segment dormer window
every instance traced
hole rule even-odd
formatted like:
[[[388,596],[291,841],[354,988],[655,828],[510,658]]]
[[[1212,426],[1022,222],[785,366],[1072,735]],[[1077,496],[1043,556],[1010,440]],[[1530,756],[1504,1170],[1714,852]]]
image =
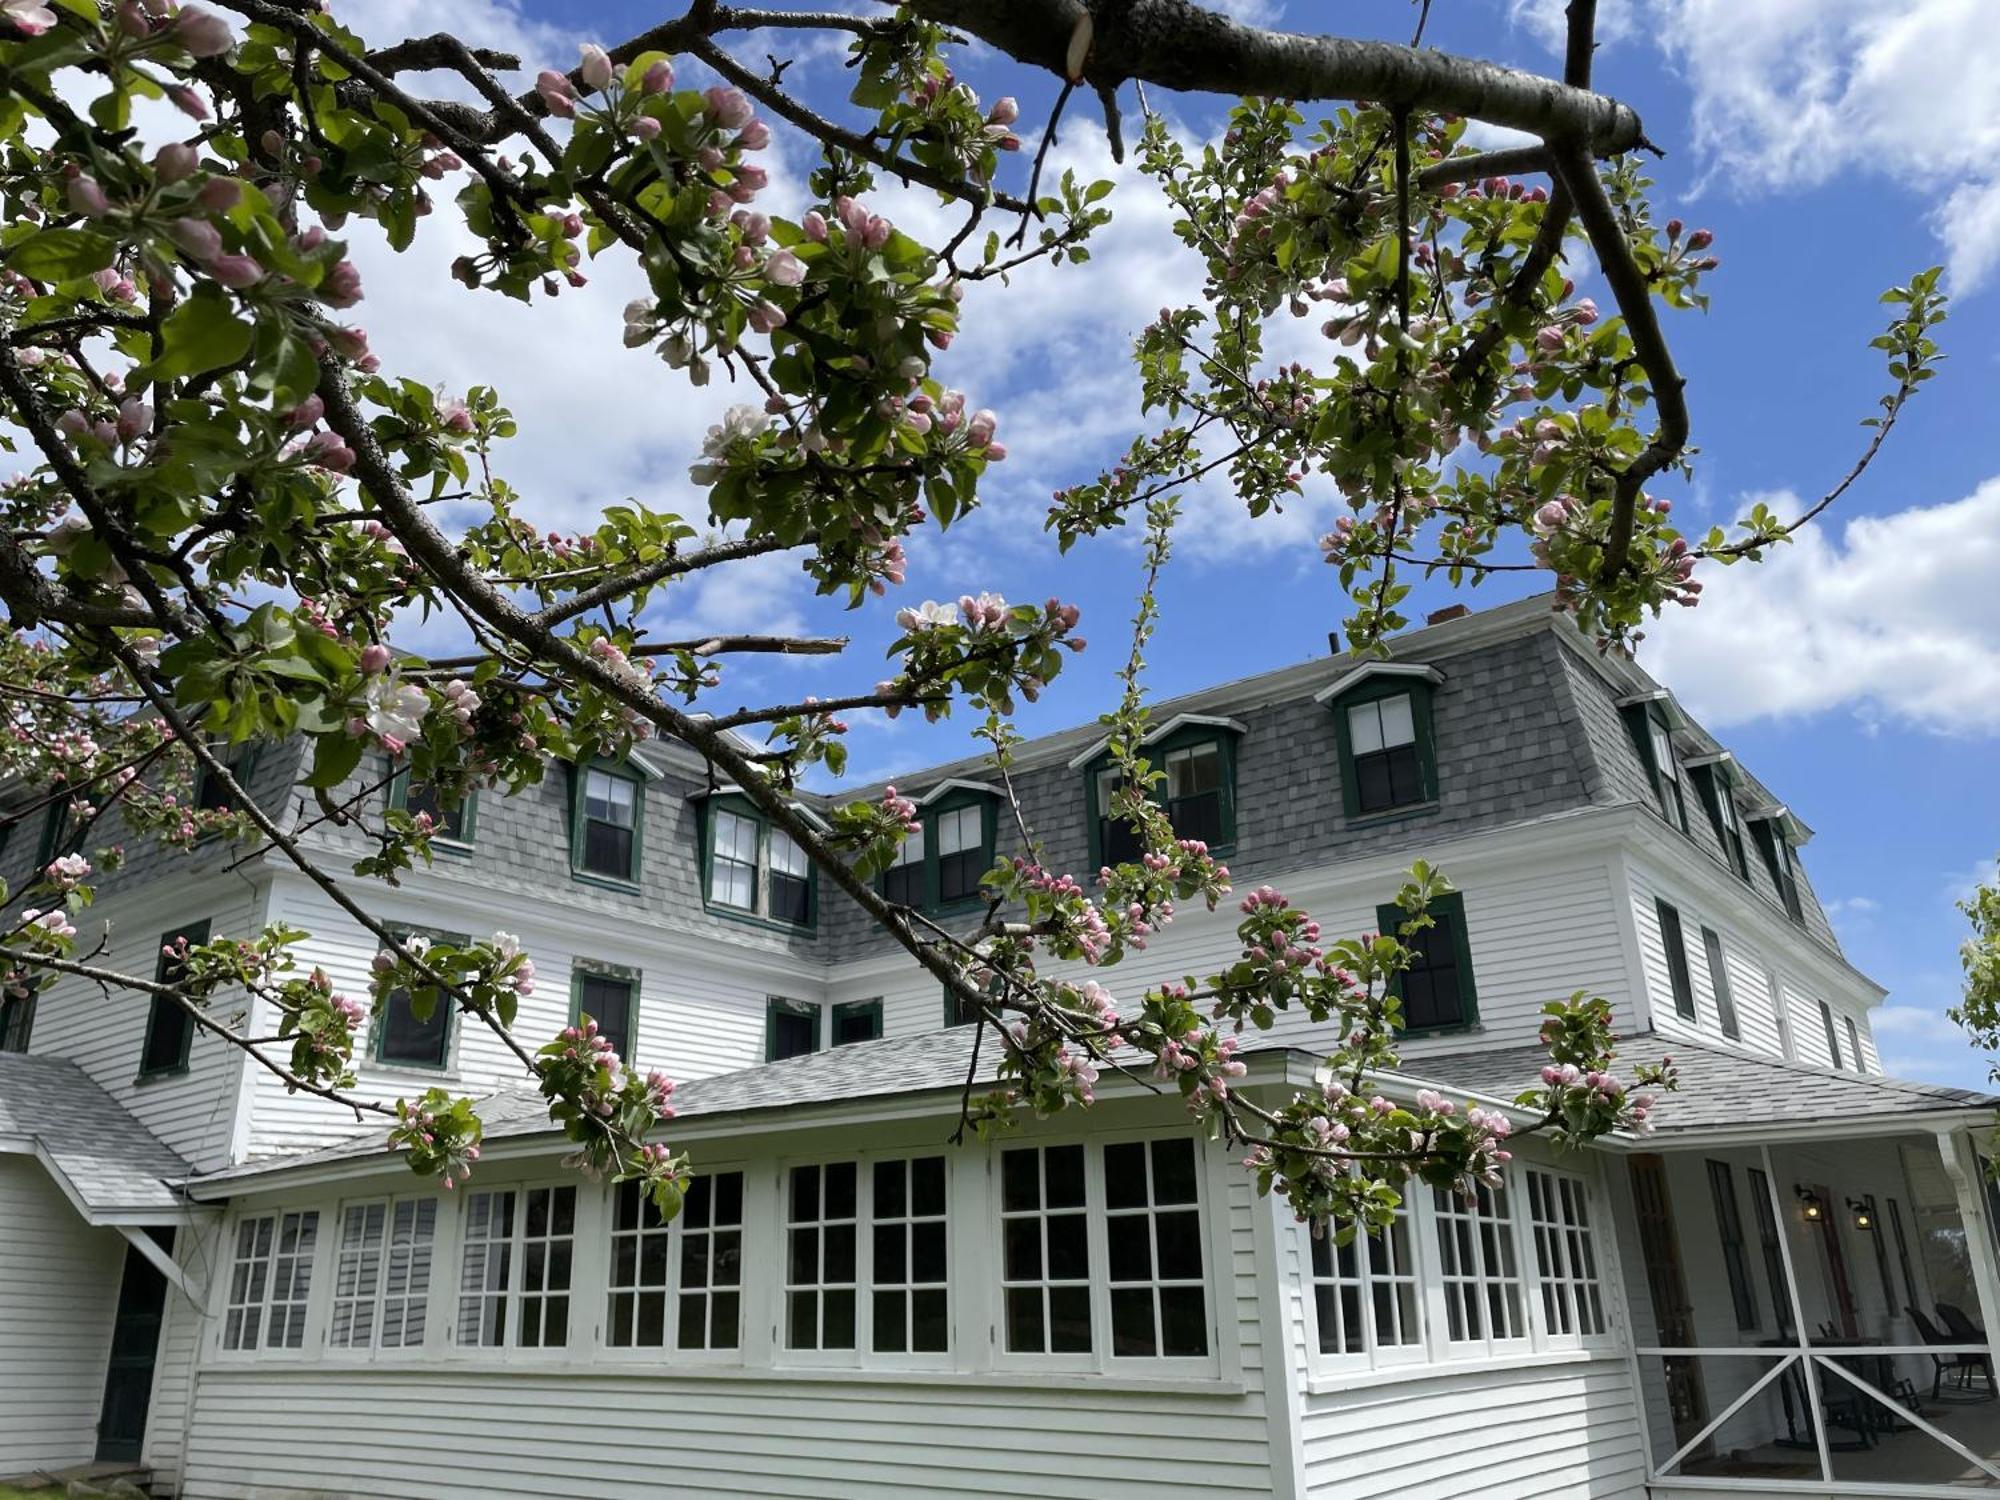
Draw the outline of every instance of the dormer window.
[[[1668,822],[1687,835],[1690,831],[1682,770],[1673,744],[1670,700],[1663,690],[1619,703],[1641,762],[1651,782],[1661,812]]]
[[[643,782],[638,769],[607,762],[576,767],[572,784],[571,864],[573,872],[582,879],[631,886],[638,882],[643,810]]]
[[[886,900],[909,906],[943,911],[979,900],[982,880],[993,864],[996,816],[993,790],[979,783],[946,781],[918,800],[920,821],[896,852],[895,860],[880,876],[880,888]]]
[[[1723,852],[1724,859],[1741,879],[1749,882],[1750,874],[1745,837],[1734,794],[1734,780],[1727,763],[1727,751],[1719,756],[1689,767]]]
[[[755,805],[738,793],[708,797],[705,812],[705,892],[709,908],[798,927],[810,927],[816,922],[816,882],[807,855],[787,833],[773,825]]]
[[[1142,740],[1142,758],[1159,774],[1150,796],[1167,816],[1177,838],[1199,840],[1217,854],[1234,846],[1235,739],[1243,727],[1231,720],[1183,714],[1168,721]],[[1124,778],[1120,767],[1110,762],[1102,742],[1070,764],[1090,766],[1086,782],[1092,866],[1119,864],[1140,858],[1141,839],[1128,820],[1115,814],[1113,802]]]
[[[1419,664],[1376,662],[1363,665],[1316,696],[1331,707],[1335,720],[1344,810],[1350,819],[1421,810],[1438,801],[1438,782],[1432,722],[1432,695],[1442,676],[1433,668]]]
[[[458,846],[457,852],[462,852],[473,843],[477,792],[469,792],[460,800],[448,801],[429,782],[417,781],[407,769],[394,776],[389,789],[389,805],[405,812],[413,818],[421,814],[430,817],[432,843],[448,847]]]
[[[1804,916],[1793,847],[1786,825],[1786,815],[1783,809],[1776,809],[1753,820],[1754,836],[1775,890],[1791,919],[1804,926]]]

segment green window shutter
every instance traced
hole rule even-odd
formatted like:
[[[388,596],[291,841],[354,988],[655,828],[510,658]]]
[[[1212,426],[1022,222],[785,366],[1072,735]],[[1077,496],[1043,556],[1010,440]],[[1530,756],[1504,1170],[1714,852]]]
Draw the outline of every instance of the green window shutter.
[[[162,996],[151,998],[138,1075],[140,1081],[184,1073],[189,1069],[192,1041],[196,1027],[194,1019],[178,1001]],[[163,951],[183,938],[193,947],[209,941],[211,924],[205,920],[164,933],[159,940],[154,982],[167,985],[178,983],[179,965]]]
[[[792,1000],[784,997],[771,997],[767,1000],[766,1061],[772,1061],[819,1052],[822,1042],[822,1007],[816,1004]]]
[[[1328,702],[1334,717],[1337,755],[1344,813],[1348,818],[1388,816],[1437,802],[1439,791],[1433,712],[1434,684],[1421,677],[1372,677]],[[1383,768],[1390,790],[1365,799],[1363,785],[1365,768],[1357,755],[1351,709],[1406,695],[1410,701],[1413,786],[1402,785],[1409,775],[1385,764]]]
[[[1656,911],[1669,974],[1675,1011],[1686,1020],[1697,1020],[1697,1011],[1681,918],[1678,909],[1662,898],[1656,898]]]
[[[1719,936],[1713,929],[1703,926],[1702,938],[1718,1012],[1719,1023],[1724,1036],[1733,1040],[1740,1040],[1740,1029],[1733,1001],[1733,993],[1727,971],[1725,953]]]
[[[1471,1029],[1478,1021],[1476,987],[1462,893],[1454,892],[1433,899],[1428,909],[1434,926],[1406,937],[1399,932],[1409,916],[1395,904],[1377,906],[1378,931],[1396,938],[1418,954],[1410,969],[1393,980],[1388,990],[1404,1004],[1403,1033],[1412,1037]]]
[[[883,1001],[878,999],[837,1004],[832,1009],[830,1044],[836,1047],[853,1043],[880,1039],[883,1033]]]

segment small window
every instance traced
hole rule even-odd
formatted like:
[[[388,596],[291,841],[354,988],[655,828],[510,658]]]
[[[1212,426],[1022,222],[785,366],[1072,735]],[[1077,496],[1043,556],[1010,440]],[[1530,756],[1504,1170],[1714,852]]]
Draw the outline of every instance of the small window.
[[[1358,809],[1362,814],[1385,811],[1425,800],[1411,696],[1405,693],[1352,705],[1345,710],[1352,752]]]
[[[334,1267],[335,1283],[327,1342],[334,1348],[400,1348],[421,1346],[424,1342],[438,1200],[427,1197],[348,1205],[343,1209]]]
[[[1084,1151],[1082,1145],[1014,1148],[1001,1153],[1002,1276],[1006,1351],[1017,1354],[1088,1354],[1093,1349],[1089,1242]]]
[[[1705,926],[1700,929],[1721,1031],[1726,1038],[1740,1041],[1740,1027],[1733,1001],[1733,992],[1728,972],[1725,952],[1719,935],[1712,929]]]
[[[1150,796],[1167,817],[1177,839],[1199,840],[1215,853],[1235,845],[1235,745],[1233,731],[1210,726],[1188,725],[1143,748],[1143,758],[1158,775]],[[1143,848],[1137,831],[1127,819],[1113,814],[1112,801],[1122,783],[1122,771],[1114,764],[1099,764],[1087,780],[1092,837],[1091,859],[1100,866],[1139,860]]]
[[[1803,908],[1798,886],[1798,877],[1793,849],[1778,818],[1759,818],[1755,824],[1755,837],[1774,888],[1792,921],[1804,926]]]
[[[189,1069],[193,1037],[196,1029],[194,1017],[178,999],[156,995],[151,999],[138,1076],[141,1080],[184,1073]],[[178,987],[186,978],[182,955],[186,948],[208,942],[211,925],[206,921],[163,934],[156,964],[155,983]]]
[[[1754,1330],[1760,1325],[1740,1209],[1730,1163],[1711,1159],[1706,1163],[1725,1268],[1733,1303],[1736,1325],[1741,1330]]]
[[[1139,860],[1142,847],[1138,830],[1126,819],[1117,816],[1112,812],[1113,799],[1123,784],[1123,773],[1115,766],[1098,771],[1094,782],[1097,809],[1098,863],[1102,865],[1117,865]]]
[[[26,1053],[30,1050],[38,993],[35,980],[22,980],[19,988],[9,990],[0,1001],[0,1053]]]
[[[391,785],[392,803],[413,817],[424,815],[430,819],[432,840],[467,846],[473,842],[477,799],[476,792],[467,793],[461,800],[446,802],[437,789],[426,782],[417,782],[405,771]]]
[[[900,905],[921,906],[926,903],[926,844],[924,828],[920,822],[905,838],[895,851],[894,862],[883,872],[881,892],[887,900]]]
[[[1855,1072],[1868,1072],[1856,1021],[1851,1017],[1842,1017],[1848,1044],[1848,1054]]]
[[[636,881],[642,788],[635,775],[592,765],[578,771],[578,792],[572,850],[573,868],[581,873],[622,882]]]
[[[1722,762],[1711,762],[1695,769],[1697,783],[1726,862],[1743,881],[1749,881],[1750,875],[1744,834],[1740,814],[1736,805],[1732,777]]]
[[[1821,1000],[1819,1007],[1823,1026],[1824,1036],[1832,1067],[1837,1070],[1845,1069],[1843,1061],[1833,1013],[1829,1004]]]
[[[820,1050],[822,1008],[816,1004],[772,996],[767,1002],[766,1060],[773,1061],[814,1053]]]
[[[768,836],[770,868],[769,915],[777,920],[804,926],[810,921],[810,878],[806,855],[791,837],[779,830],[771,829]]]
[[[944,1026],[948,1029],[974,1024],[981,1019],[980,1009],[973,1003],[963,997],[957,992],[948,986],[943,989]]]
[[[1442,1285],[1447,1317],[1447,1337],[1451,1343],[1498,1343],[1526,1336],[1510,1193],[1506,1187],[1480,1183],[1469,1199],[1441,1189],[1433,1189],[1434,1220],[1439,1250],[1439,1280]]]
[[[467,1196],[458,1321],[458,1342],[467,1347],[562,1347],[567,1344],[576,1219],[576,1188],[572,1185],[475,1192]]]
[[[815,920],[815,881],[807,854],[786,832],[770,826],[746,799],[709,798],[706,810],[706,888],[708,905],[801,927],[811,926]]]
[[[614,1186],[606,1340],[612,1348],[666,1348],[669,1343],[683,1351],[736,1348],[740,1341],[742,1259],[742,1173],[729,1172],[696,1176],[688,1184],[681,1212],[671,1224],[662,1221],[640,1181],[627,1181]],[[678,1238],[679,1259],[672,1254]]]
[[[950,1345],[947,1281],[947,1213],[946,1162],[941,1155],[904,1160],[880,1160],[872,1165],[871,1270],[871,1347],[876,1353],[947,1353]]]
[[[38,873],[57,857],[81,851],[89,826],[79,822],[74,815],[75,793],[60,786],[51,791],[48,797],[37,854],[36,866]]]
[[[786,1268],[785,1347],[795,1350],[851,1350],[856,1346],[857,1246],[858,1225],[857,1164],[849,1162],[792,1167],[789,1174]]]
[[[1684,785],[1663,700],[1653,699],[1624,705],[1622,711],[1641,763],[1654,789],[1659,809],[1668,822],[1685,834],[1689,833]]]
[[[1221,743],[1211,740],[1168,750],[1163,758],[1165,809],[1177,835],[1215,847],[1228,842],[1223,824],[1224,800],[1224,758]]]
[[[597,1023],[599,1035],[609,1040],[617,1056],[628,1063],[632,1059],[637,1007],[637,975],[608,968],[578,966],[573,973],[572,1023],[580,1025],[585,1017]]]
[[[949,906],[979,897],[981,880],[990,866],[986,832],[987,810],[980,805],[967,805],[940,812],[935,819],[938,881],[938,905]]]
[[[1347,1244],[1338,1244],[1341,1225],[1331,1222],[1315,1227],[1309,1239],[1319,1353],[1334,1356],[1419,1347],[1423,1341],[1417,1274],[1406,1199],[1387,1228],[1372,1233],[1359,1228]]]
[[[1398,937],[1414,954],[1410,968],[1396,978],[1390,988],[1402,1001],[1403,1030],[1407,1035],[1467,1028],[1477,1021],[1477,1006],[1462,895],[1455,892],[1434,899],[1428,908],[1432,926],[1404,937],[1398,934],[1408,915],[1398,906],[1388,904],[1377,909],[1379,931]]]
[[[303,1348],[317,1235],[318,1212],[309,1210],[244,1218],[238,1224],[223,1331],[223,1346],[227,1351]]]
[[[1759,1168],[1747,1168],[1747,1182],[1757,1223],[1764,1268],[1777,1331],[1781,1338],[1791,1339],[1794,1326],[1791,1313],[1784,1253],[1772,1200],[1769,1180]]]
[[[1209,1352],[1196,1161],[1193,1143],[1184,1137],[1106,1145],[1103,1150],[1107,1268],[1111,1322],[1111,1352],[1114,1357],[1201,1357]]]
[[[1693,1021],[1698,1017],[1682,923],[1678,909],[1663,899],[1656,898],[1656,909],[1662,945],[1669,976],[1674,1009],[1682,1018]]]
[[[230,806],[231,795],[221,781],[213,775],[205,763],[198,763],[194,783],[194,802],[197,810],[225,813],[244,809]],[[256,757],[256,746],[246,745],[231,747],[221,743],[208,745],[209,752],[224,765],[233,780],[248,793],[248,780],[254,772]]]
[[[1529,1194],[1529,1224],[1535,1249],[1545,1331],[1552,1337],[1590,1338],[1603,1335],[1608,1327],[1584,1180],[1572,1174],[1531,1169],[1527,1174]]]
[[[880,999],[845,1003],[832,1006],[831,1044],[836,1047],[849,1044],[876,1040],[881,1037],[883,1025],[883,1005]]]
[[[427,1016],[419,1017],[410,988],[400,985],[381,999],[376,1006],[372,1049],[375,1062],[389,1065],[443,1070],[449,1061],[453,999],[442,991],[429,992],[430,1004]],[[398,933],[404,941],[413,936],[455,945],[465,941],[456,935]]]

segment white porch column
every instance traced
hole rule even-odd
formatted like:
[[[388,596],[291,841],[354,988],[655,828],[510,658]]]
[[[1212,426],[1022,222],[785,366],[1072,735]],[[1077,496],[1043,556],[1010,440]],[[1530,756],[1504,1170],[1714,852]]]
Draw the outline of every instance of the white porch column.
[[[1985,1202],[1986,1189],[1981,1165],[1969,1133],[1961,1130],[1940,1130],[1937,1139],[1943,1168],[1955,1192],[1981,1312],[1981,1325],[1986,1335],[1989,1357],[1996,1357],[1996,1334],[2000,1334],[2000,1263]],[[1994,1367],[2000,1367],[2000,1358],[1996,1358]]]

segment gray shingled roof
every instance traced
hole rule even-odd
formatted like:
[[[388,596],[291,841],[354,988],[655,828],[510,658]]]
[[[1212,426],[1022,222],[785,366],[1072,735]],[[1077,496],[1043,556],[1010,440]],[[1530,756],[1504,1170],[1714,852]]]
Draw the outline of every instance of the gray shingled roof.
[[[1648,1033],[1621,1038],[1618,1053],[1629,1062],[1650,1061],[1670,1054],[1679,1072],[1679,1090],[1663,1095],[1654,1114],[1655,1135],[1760,1125],[1789,1126],[1866,1117],[1888,1117],[1956,1110],[2000,1107],[2000,1095],[1829,1069]],[[1529,1045],[1429,1055],[1411,1060],[1405,1072],[1439,1085],[1510,1098],[1538,1075],[1547,1055],[1539,1046]]]
[[[189,1167],[73,1061],[48,1055],[0,1053],[0,1136],[36,1143],[77,1196],[94,1212],[122,1213],[173,1210],[184,1207],[184,1200],[171,1184],[186,1178]]]

